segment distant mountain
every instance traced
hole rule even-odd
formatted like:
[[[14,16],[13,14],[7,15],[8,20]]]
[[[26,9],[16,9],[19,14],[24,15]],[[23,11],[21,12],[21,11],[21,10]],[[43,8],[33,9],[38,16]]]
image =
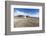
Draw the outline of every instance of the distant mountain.
[[[25,16],[28,17],[32,17],[30,16]]]
[[[15,17],[24,17],[24,15],[18,15]]]
[[[16,15],[18,16],[14,16],[17,17],[26,17],[23,15]],[[26,16],[27,18],[32,16]]]

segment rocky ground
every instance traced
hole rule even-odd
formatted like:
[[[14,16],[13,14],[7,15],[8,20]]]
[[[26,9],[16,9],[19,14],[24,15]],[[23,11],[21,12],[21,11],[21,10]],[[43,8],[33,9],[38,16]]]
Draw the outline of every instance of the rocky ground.
[[[35,27],[39,26],[39,18],[35,17],[29,17],[31,18],[27,17],[29,18],[19,17],[14,17],[14,27]]]

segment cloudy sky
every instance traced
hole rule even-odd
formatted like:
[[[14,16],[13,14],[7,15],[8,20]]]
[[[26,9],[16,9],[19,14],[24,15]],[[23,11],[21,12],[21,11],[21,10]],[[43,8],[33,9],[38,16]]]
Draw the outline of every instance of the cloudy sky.
[[[39,9],[34,9],[30,8],[32,9],[26,8],[14,8],[14,16],[21,15],[28,16],[35,17],[39,17]]]

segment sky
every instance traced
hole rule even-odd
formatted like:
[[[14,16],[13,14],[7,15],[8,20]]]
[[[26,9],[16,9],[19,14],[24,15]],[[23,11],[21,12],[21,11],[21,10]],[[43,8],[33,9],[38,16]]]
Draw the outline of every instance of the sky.
[[[20,15],[29,16],[35,17],[39,17],[39,9],[35,9],[29,8],[14,8],[14,16]]]

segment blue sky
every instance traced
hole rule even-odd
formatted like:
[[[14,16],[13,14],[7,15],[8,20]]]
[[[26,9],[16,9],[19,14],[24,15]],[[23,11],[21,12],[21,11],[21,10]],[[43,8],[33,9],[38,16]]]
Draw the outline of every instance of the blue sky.
[[[14,16],[19,15],[26,15],[34,17],[38,17],[39,15],[38,16],[39,12],[39,9],[35,9],[29,8],[14,8]]]

